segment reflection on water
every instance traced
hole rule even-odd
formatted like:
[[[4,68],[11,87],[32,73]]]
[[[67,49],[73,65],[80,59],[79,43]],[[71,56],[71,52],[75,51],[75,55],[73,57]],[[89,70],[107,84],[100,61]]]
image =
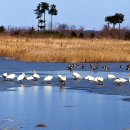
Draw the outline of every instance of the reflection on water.
[[[66,86],[64,84],[60,84],[59,86],[61,91],[65,91]]]
[[[53,87],[48,85],[49,86],[44,86],[44,91],[49,94],[52,94]]]
[[[32,90],[33,94],[37,95],[39,90],[39,86],[32,86]]]
[[[17,89],[19,93],[19,95],[24,95],[26,87],[24,86],[26,85],[21,84],[20,85]]]

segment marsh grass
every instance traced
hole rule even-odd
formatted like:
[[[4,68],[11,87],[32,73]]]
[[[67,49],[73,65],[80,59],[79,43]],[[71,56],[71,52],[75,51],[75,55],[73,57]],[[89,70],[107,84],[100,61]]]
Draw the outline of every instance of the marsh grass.
[[[73,39],[65,38],[38,38],[20,37],[4,36],[0,36],[0,56],[10,57],[14,57],[18,60],[23,61],[34,62],[32,61],[39,62],[126,62],[130,61],[130,41],[119,40],[105,39],[85,39],[71,38]]]

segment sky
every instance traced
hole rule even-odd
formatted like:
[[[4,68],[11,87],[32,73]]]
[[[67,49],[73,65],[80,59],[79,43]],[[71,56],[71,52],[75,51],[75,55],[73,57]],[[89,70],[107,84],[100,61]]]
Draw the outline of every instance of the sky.
[[[116,13],[123,13],[125,16],[125,20],[122,25],[122,27],[126,27],[130,28],[130,15],[129,17],[130,9],[130,0],[63,0],[48,0],[44,1],[40,0],[0,0],[0,25],[9,26],[22,27],[26,27],[37,26],[37,23],[36,16],[33,11],[40,2],[47,2],[51,4],[56,4],[58,11],[58,15],[53,17],[53,21],[55,26],[59,23],[65,23],[69,25],[74,25],[78,28],[82,26],[87,30],[98,30],[102,29],[105,24],[104,20],[105,16],[113,15]],[[47,22],[49,25],[50,19],[50,17],[47,13]]]

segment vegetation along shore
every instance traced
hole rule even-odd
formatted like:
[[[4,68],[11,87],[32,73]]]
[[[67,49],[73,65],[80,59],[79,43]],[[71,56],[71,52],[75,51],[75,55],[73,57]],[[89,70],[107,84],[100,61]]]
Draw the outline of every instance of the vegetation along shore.
[[[31,62],[129,62],[130,60],[130,41],[128,40],[107,39],[104,38],[98,39],[97,38],[93,39],[87,38],[89,39],[69,38],[45,38],[19,37],[3,35],[4,36],[0,36],[0,56],[17,58],[17,60]]]

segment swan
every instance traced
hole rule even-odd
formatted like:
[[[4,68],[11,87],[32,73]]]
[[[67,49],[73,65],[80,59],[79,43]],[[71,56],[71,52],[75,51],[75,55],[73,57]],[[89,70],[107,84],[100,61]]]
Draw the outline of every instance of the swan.
[[[7,73],[3,73],[2,76],[4,81],[7,80],[8,73],[7,75]]]
[[[59,82],[62,84],[62,83],[65,84],[66,78],[66,76],[60,75],[58,75]]]
[[[37,71],[33,70],[33,76],[35,80],[41,79],[40,78],[40,76],[35,72]]]
[[[26,79],[26,75],[23,73],[17,77],[17,81],[21,81],[20,82],[25,79]]]
[[[123,83],[127,82],[127,80],[123,78],[118,78],[116,79],[112,82],[116,82],[119,86]]]
[[[117,77],[114,75],[109,74],[107,77],[109,79],[115,79]]]
[[[103,85],[103,81],[104,81],[103,77],[98,77],[97,79],[99,83],[99,85]]]
[[[34,80],[34,77],[33,76],[30,76],[26,77],[26,80],[31,81],[29,80]]]
[[[13,73],[8,75],[7,76],[7,80],[13,81],[13,79],[17,76]]]
[[[129,81],[125,79],[123,79],[125,78],[120,78],[120,79],[123,83]]]
[[[54,78],[50,75],[49,75],[45,77],[44,80],[45,81],[48,83],[50,83],[50,81]]]
[[[98,77],[95,77],[93,81],[98,83]]]
[[[84,78],[89,81],[94,81],[95,78],[93,76],[89,76],[89,75]]]
[[[76,79],[81,79],[82,77],[83,76],[79,76],[81,75],[76,72],[73,72],[72,74],[75,80]]]
[[[94,83],[95,82],[99,83],[99,85],[103,85],[103,81],[104,81],[103,77],[97,77],[94,79]]]

